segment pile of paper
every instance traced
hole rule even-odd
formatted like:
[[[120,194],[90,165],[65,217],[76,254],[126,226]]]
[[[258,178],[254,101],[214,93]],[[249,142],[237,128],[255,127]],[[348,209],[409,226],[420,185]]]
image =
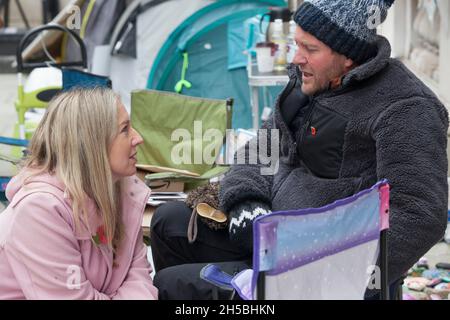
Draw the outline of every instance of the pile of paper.
[[[147,204],[154,206],[158,206],[169,201],[184,201],[187,197],[186,193],[182,192],[152,192],[147,202]]]

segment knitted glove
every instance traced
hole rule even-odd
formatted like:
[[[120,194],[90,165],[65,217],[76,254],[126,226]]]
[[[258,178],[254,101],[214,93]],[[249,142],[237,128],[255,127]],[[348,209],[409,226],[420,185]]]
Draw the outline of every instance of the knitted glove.
[[[229,229],[230,240],[237,245],[243,248],[246,252],[251,253],[253,252],[253,228],[252,226],[253,222],[258,216],[267,214],[271,212],[270,208],[267,204],[255,201],[247,201],[233,207],[229,212],[230,216]]]

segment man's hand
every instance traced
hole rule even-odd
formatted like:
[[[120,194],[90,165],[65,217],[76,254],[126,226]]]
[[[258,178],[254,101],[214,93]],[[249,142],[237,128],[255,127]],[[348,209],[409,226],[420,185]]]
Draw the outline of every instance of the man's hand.
[[[234,207],[230,212],[230,219],[229,228],[230,240],[250,253],[253,251],[253,228],[252,226],[253,222],[258,216],[267,214],[271,212],[270,207],[264,203],[259,202],[255,201],[247,201]]]

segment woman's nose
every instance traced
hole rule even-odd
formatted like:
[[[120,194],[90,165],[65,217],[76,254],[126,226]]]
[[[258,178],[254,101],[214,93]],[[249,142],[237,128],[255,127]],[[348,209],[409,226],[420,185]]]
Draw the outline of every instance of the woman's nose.
[[[143,143],[144,141],[141,135],[133,128],[132,129],[132,142],[133,146],[136,146]]]

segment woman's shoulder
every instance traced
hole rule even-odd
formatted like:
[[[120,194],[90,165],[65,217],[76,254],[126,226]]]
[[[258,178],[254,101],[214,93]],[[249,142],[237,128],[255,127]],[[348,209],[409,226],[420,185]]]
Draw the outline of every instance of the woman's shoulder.
[[[21,190],[15,197],[13,202],[9,204],[5,211],[0,216],[0,230],[4,231],[3,241],[14,238],[22,238],[22,235],[31,236],[40,230],[48,230],[45,232],[50,232],[60,230],[73,230],[73,221],[70,212],[63,202],[53,193],[45,189],[36,188],[32,190]],[[24,229],[26,232],[19,232]]]
[[[23,217],[34,212],[44,212],[48,215],[53,214],[57,214],[62,216],[71,223],[70,205],[65,197],[64,186],[56,177],[46,173],[33,176],[26,175],[23,172],[11,180],[7,187],[7,195],[9,202],[8,209],[14,211],[16,215],[21,215]]]
[[[49,173],[37,173],[30,170],[23,170],[7,184],[6,194],[8,199],[11,203],[19,202],[28,197],[29,195],[36,194],[44,198],[53,199],[55,198],[60,200],[64,200],[65,186],[56,176]]]

